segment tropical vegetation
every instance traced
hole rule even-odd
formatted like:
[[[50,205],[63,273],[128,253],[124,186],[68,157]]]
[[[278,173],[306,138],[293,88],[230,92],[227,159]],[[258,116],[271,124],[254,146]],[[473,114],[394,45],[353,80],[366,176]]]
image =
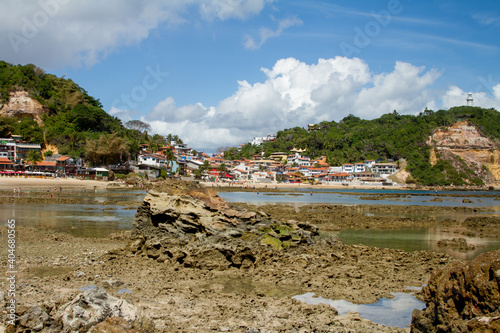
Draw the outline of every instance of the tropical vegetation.
[[[466,183],[482,184],[482,180],[478,177],[464,164],[462,172],[458,172],[453,165],[464,161],[455,161],[439,160],[437,164],[431,166],[430,159],[430,146],[426,143],[430,135],[439,128],[445,128],[460,120],[467,120],[478,128],[481,133],[496,142],[500,142],[500,113],[493,109],[485,109],[478,107],[461,106],[435,112],[427,109],[417,115],[400,115],[395,111],[372,120],[364,120],[350,114],[339,122],[331,121],[325,121],[315,125],[311,131],[298,127],[278,131],[276,141],[265,142],[261,146],[247,145],[240,150],[232,148],[225,152],[226,158],[235,159],[243,157],[250,158],[263,150],[265,157],[274,152],[289,152],[295,149],[305,149],[308,156],[315,158],[326,155],[327,161],[330,165],[341,165],[345,163],[353,163],[371,159],[387,161],[397,161],[402,158],[407,161],[407,169],[417,183],[432,185],[462,185]]]
[[[168,134],[164,136],[159,134],[150,135],[151,129],[150,125],[140,120],[132,120],[122,124],[121,120],[105,112],[99,100],[91,96],[81,87],[72,80],[46,73],[43,69],[31,64],[25,65],[13,65],[0,60],[0,104],[7,103],[10,98],[10,93],[16,91],[26,91],[34,99],[43,105],[48,111],[41,116],[43,124],[39,125],[36,121],[28,117],[17,118],[13,117],[0,116],[0,137],[8,137],[13,134],[21,135],[25,141],[40,144],[44,147],[53,146],[57,147],[58,153],[75,157],[85,157],[91,165],[115,163],[125,160],[130,157],[136,158],[142,144],[148,144],[150,150],[157,152],[162,147],[172,142],[183,143],[177,135]]]

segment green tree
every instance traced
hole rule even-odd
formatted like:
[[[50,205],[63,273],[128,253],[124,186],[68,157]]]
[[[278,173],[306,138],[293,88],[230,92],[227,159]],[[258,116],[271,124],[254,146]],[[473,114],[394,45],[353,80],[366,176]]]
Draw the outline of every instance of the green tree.
[[[33,171],[37,163],[38,162],[42,161],[42,157],[38,151],[34,150],[29,150],[26,156],[26,160],[32,167],[32,169]]]
[[[102,133],[96,140],[87,139],[85,147],[85,156],[87,161],[93,166],[115,164],[122,161],[128,157],[128,146],[123,138],[119,137],[117,133],[109,134]]]
[[[220,178],[224,178],[226,174],[227,170],[227,168],[225,164],[223,163],[221,163],[217,169],[219,172],[219,176]]]
[[[167,160],[168,167],[170,171],[171,172],[174,160],[175,161],[176,161],[176,157],[172,150],[170,148],[163,151],[163,155],[164,155],[166,160]]]

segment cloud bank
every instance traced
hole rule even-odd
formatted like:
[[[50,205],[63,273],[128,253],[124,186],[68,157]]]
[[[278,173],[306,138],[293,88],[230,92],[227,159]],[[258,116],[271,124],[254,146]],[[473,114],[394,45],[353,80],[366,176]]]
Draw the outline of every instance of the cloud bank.
[[[156,133],[176,133],[193,147],[213,149],[222,146],[234,146],[248,141],[254,137],[270,134],[286,128],[333,120],[338,121],[350,114],[366,119],[372,119],[395,110],[401,114],[417,114],[427,107],[435,110],[440,107],[445,108],[464,104],[467,93],[456,87],[451,87],[445,92],[436,91],[432,87],[441,74],[438,70],[415,66],[409,63],[397,62],[391,72],[375,74],[362,59],[338,57],[327,59],[320,59],[314,64],[307,64],[293,58],[279,59],[271,69],[261,68],[266,77],[263,82],[250,83],[246,81],[239,81],[237,90],[230,96],[221,101],[215,106],[208,107],[199,103],[185,106],[177,106],[171,96],[158,103],[150,113],[141,118],[150,123]],[[491,98],[485,93],[474,94],[475,104],[484,107],[498,107],[500,103],[500,84],[492,88]]]

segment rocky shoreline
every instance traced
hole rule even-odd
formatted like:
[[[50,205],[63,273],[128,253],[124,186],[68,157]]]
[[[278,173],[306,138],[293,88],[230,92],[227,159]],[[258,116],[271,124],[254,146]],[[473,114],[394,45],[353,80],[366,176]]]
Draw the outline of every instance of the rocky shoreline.
[[[327,299],[342,299],[356,303],[372,303],[383,297],[391,298],[391,292],[411,292],[408,286],[423,286],[433,273],[458,260],[430,251],[407,252],[356,245],[346,245],[338,238],[325,235],[324,231],[346,228],[397,228],[404,224],[424,225],[431,222],[424,219],[363,219],[359,207],[306,206],[301,208],[236,205],[226,205],[216,194],[169,183],[168,188],[158,188],[151,192],[138,210],[133,230],[113,235],[105,239],[77,238],[42,228],[18,228],[17,264],[18,268],[17,316],[26,318],[37,313],[42,322],[42,332],[60,332],[62,325],[57,316],[70,303],[82,295],[84,289],[103,287],[107,293],[136,307],[145,319],[136,324],[111,322],[104,324],[125,327],[121,332],[304,332],[320,331],[325,332],[409,332],[409,328],[396,328],[375,324],[354,314],[338,315],[332,307],[325,305],[308,305],[290,297],[310,291]],[[4,323],[7,315],[5,293],[0,299],[0,311]],[[0,242],[7,244],[7,227],[0,227]],[[7,332],[21,332],[30,328],[19,326],[6,327]],[[487,227],[479,221],[468,226],[479,231]],[[1,280],[0,290],[6,290],[6,280]],[[106,331],[96,326],[92,332]],[[6,270],[6,263],[2,261],[2,269]]]

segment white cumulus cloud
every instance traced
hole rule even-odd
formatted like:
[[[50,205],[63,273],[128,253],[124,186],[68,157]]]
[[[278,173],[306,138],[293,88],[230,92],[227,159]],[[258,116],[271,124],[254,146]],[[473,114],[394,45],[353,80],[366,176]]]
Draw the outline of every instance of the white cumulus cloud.
[[[484,92],[472,92],[473,102],[473,106],[479,106],[483,108],[494,108],[498,110],[500,109],[500,83],[491,88],[492,90],[490,95]],[[469,93],[456,86],[451,86],[445,93],[442,97],[442,103],[441,108],[446,109],[456,106],[467,105],[466,99],[468,94]]]
[[[261,69],[266,76],[263,82],[250,83],[246,81],[239,81],[237,90],[230,96],[219,102],[216,106],[208,107],[198,104],[177,107],[173,98],[169,97],[158,103],[151,113],[143,118],[161,133],[173,132],[194,147],[203,148],[216,148],[220,146],[234,146],[248,141],[254,137],[275,133],[279,130],[296,126],[304,127],[309,123],[315,123],[325,120],[340,120],[350,114],[367,119],[372,119],[395,110],[401,114],[415,114],[433,105],[436,93],[430,89],[440,75],[438,71],[415,66],[409,63],[397,62],[393,70],[387,73],[373,73],[363,59],[338,57],[327,59],[319,59],[317,63],[308,64],[293,58],[279,59],[271,69]]]

